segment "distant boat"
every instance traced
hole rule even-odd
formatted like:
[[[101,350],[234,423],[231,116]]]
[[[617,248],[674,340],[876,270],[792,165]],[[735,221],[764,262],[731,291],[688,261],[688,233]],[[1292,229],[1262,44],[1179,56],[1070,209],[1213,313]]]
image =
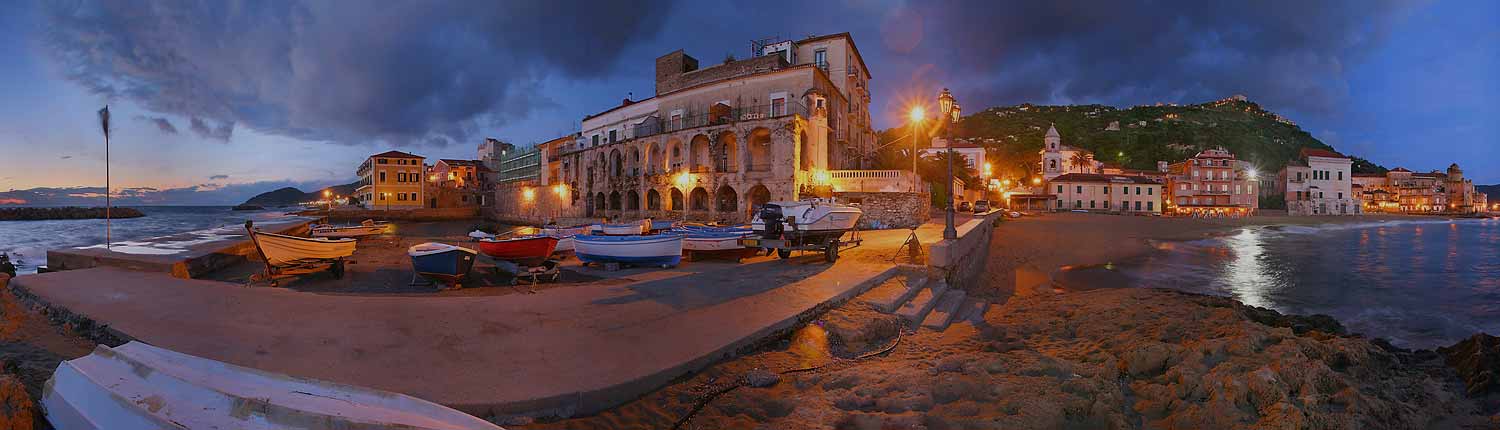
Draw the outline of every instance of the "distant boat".
[[[511,262],[523,266],[535,266],[539,265],[548,259],[554,251],[560,239],[549,236],[539,235],[507,239],[481,239],[478,243],[479,251],[490,257]]]
[[[310,227],[310,234],[314,237],[359,237],[382,234],[388,232],[391,225],[387,223],[370,220],[364,220],[359,226],[338,226],[323,224],[315,224]]]
[[[134,341],[118,347],[97,346],[92,354],[61,363],[44,386],[41,401],[43,413],[54,428],[74,430],[219,429],[273,429],[392,428],[432,430],[502,430],[496,426],[471,415],[407,395],[268,372],[184,354]]]
[[[584,263],[619,263],[635,265],[648,265],[666,267],[675,266],[680,263],[684,236],[677,234],[664,234],[649,236],[613,236],[583,235],[575,236],[575,255]]]
[[[445,282],[456,287],[467,276],[471,269],[477,254],[476,250],[441,243],[429,242],[412,246],[408,250],[408,254],[412,261],[414,271],[420,275]]]
[[[643,223],[627,223],[623,224],[600,224],[598,230],[607,235],[621,236],[622,235],[639,235],[644,233],[645,227]]]

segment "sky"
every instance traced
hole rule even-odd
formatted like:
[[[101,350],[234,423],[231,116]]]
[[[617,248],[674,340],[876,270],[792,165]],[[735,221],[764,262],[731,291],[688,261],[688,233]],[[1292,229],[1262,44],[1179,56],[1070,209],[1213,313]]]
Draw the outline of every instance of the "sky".
[[[680,48],[709,65],[729,55],[748,58],[752,39],[850,32],[872,71],[872,114],[879,129],[899,124],[904,106],[948,86],[969,112],[1000,105],[1098,103],[1124,107],[1139,104],[1204,102],[1242,93],[1342,151],[1389,166],[1425,171],[1459,162],[1476,184],[1500,183],[1500,107],[1500,25],[1500,1],[1271,1],[1218,3],[1189,1],[917,2],[858,0],[815,2],[575,2],[566,0],[485,2],[390,1],[375,9],[317,0],[159,1],[0,0],[0,92],[0,191],[104,186],[105,150],[96,111],[107,103],[113,115],[110,151],[111,187],[154,196],[141,201],[177,204],[234,204],[262,191],[290,185],[308,189],[352,181],[363,157],[394,148],[434,158],[474,158],[476,145],[489,136],[525,145],[577,131],[582,117],[652,93],[654,58]]]

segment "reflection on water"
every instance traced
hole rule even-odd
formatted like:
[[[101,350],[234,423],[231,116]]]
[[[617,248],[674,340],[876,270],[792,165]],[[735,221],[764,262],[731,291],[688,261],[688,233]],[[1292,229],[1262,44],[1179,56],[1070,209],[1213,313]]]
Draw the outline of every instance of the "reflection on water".
[[[1479,332],[1500,333],[1500,222],[1492,220],[1439,221],[1435,220],[1347,226],[1248,228],[1233,235],[1213,239],[1157,245],[1158,252],[1108,272],[1130,285],[1174,288],[1200,293],[1231,296],[1247,304],[1295,314],[1326,314],[1334,316],[1355,332],[1386,338],[1399,345],[1424,348],[1447,345]],[[1077,279],[1100,279],[1098,273]]]

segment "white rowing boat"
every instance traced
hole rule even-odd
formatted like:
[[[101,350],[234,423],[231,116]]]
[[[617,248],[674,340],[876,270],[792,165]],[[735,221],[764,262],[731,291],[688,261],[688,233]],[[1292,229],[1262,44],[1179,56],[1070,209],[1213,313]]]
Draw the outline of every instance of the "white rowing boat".
[[[352,256],[356,248],[357,240],[349,238],[332,239],[326,238],[306,238],[254,231],[254,238],[267,261],[274,266],[285,266],[294,265],[302,261],[311,260],[330,260]]]
[[[115,348],[99,345],[93,354],[61,363],[45,386],[41,401],[47,419],[55,428],[72,430],[115,429],[123,430],[168,429],[350,429],[504,430],[477,417],[406,395],[267,372],[184,354],[134,341]]]

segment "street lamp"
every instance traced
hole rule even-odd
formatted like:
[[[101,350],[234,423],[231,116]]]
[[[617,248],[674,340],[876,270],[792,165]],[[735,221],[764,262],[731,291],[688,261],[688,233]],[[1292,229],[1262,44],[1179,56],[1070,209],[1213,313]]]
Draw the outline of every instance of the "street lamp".
[[[946,146],[947,160],[947,172],[945,186],[947,190],[945,213],[945,227],[943,233],[944,239],[957,239],[954,217],[955,213],[954,203],[953,172],[953,129],[957,127],[961,109],[949,90],[945,87],[940,93],[938,98],[943,120],[950,123],[943,129],[944,137],[947,142]]]
[[[914,106],[909,113],[909,119],[912,131],[912,148],[911,152],[913,180],[912,181],[912,191],[915,192],[918,175],[917,170],[917,143],[920,139],[920,126],[925,114],[924,109],[920,106]]]

